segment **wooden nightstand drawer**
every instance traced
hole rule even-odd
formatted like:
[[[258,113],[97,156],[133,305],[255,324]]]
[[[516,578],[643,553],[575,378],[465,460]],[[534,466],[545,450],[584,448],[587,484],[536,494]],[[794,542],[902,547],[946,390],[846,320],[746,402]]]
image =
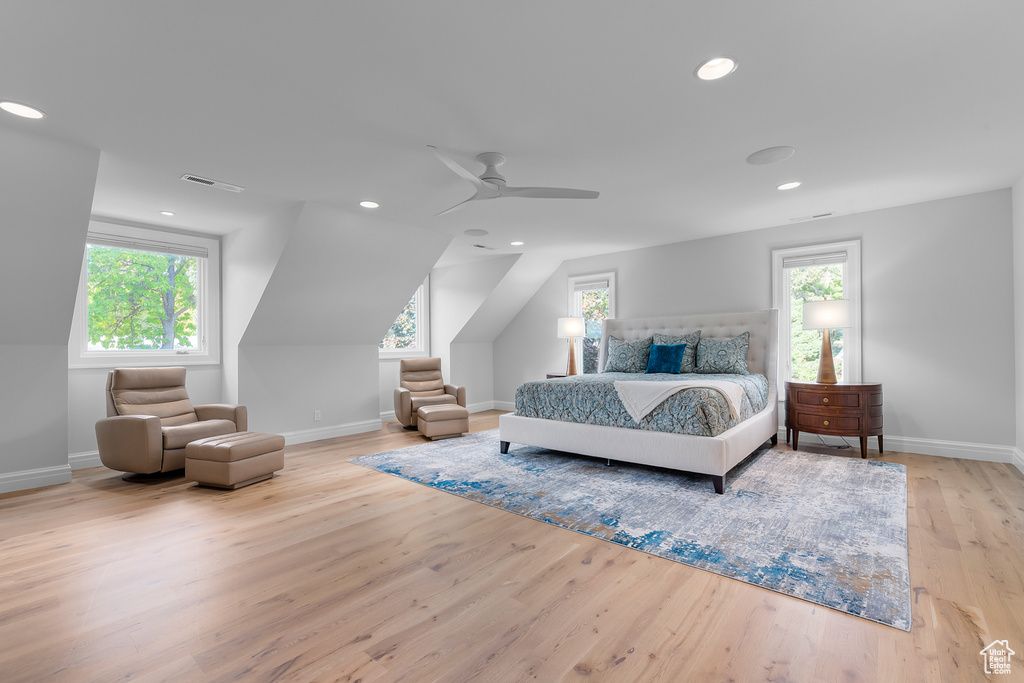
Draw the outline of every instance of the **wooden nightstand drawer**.
[[[861,408],[861,393],[847,393],[816,391],[799,390],[795,392],[798,405],[805,406],[852,408]]]
[[[826,430],[859,432],[861,428],[861,419],[857,416],[827,415],[797,412],[796,417],[796,428],[804,430]]]

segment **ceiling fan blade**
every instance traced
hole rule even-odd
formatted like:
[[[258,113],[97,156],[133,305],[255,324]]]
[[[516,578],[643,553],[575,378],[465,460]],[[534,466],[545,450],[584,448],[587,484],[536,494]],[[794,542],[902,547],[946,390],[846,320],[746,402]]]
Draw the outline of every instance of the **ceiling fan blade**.
[[[432,149],[439,160],[459,176],[473,184],[479,190],[486,184],[482,180],[468,170],[463,167],[442,152],[436,146],[430,145],[426,146]]]
[[[458,209],[468,202],[475,200],[479,198],[477,195],[474,195],[469,198],[447,209],[434,215],[439,216],[444,215],[452,212]]]
[[[506,187],[502,189],[501,196],[506,197],[543,198],[578,199],[593,199],[599,197],[599,192],[584,190],[565,188],[543,187]]]

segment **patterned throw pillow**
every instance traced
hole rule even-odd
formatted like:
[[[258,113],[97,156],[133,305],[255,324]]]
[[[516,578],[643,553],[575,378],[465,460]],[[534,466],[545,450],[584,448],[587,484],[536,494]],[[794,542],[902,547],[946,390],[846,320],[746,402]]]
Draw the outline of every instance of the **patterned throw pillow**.
[[[701,329],[693,332],[678,336],[659,334],[653,334],[653,343],[659,345],[669,345],[686,344],[681,367],[680,372],[685,373],[692,373],[696,372],[696,361],[695,363],[696,352],[700,338]]]
[[[696,372],[708,374],[718,373],[741,374],[749,374],[747,367],[747,358],[749,342],[749,332],[745,332],[733,338],[725,340],[719,339],[702,338],[699,343],[696,354]]]
[[[649,337],[645,339],[627,342],[609,335],[608,346],[608,355],[604,372],[615,372],[644,373],[649,360],[649,350],[653,340]]]

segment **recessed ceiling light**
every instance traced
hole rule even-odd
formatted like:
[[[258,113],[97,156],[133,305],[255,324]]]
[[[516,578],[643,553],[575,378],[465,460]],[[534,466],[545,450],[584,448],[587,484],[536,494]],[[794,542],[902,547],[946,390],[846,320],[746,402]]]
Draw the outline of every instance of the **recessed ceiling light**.
[[[746,159],[747,163],[753,165],[764,165],[778,162],[789,158],[795,154],[795,149],[788,146],[778,146],[760,150],[749,155]]]
[[[161,215],[168,216],[174,216],[175,214],[174,212],[168,211],[161,211],[159,212]]]
[[[722,56],[707,60],[697,67],[694,73],[696,77],[702,80],[716,80],[728,75],[735,71],[738,65],[736,61],[731,58]]]
[[[468,229],[464,231],[464,234],[470,236],[485,236],[489,234],[487,230],[476,228],[478,229]]]
[[[368,200],[364,200],[359,203],[360,207],[371,209],[379,208],[379,204],[376,202]]]
[[[801,181],[793,181],[787,182],[782,184],[777,187],[778,190],[787,190],[794,189],[798,187],[802,184]]]
[[[32,119],[42,119],[45,115],[42,111],[21,103],[10,101],[1,101],[0,108],[9,113],[22,117]]]
[[[524,244],[524,242],[520,241],[514,241],[509,243],[512,246],[523,246]]]

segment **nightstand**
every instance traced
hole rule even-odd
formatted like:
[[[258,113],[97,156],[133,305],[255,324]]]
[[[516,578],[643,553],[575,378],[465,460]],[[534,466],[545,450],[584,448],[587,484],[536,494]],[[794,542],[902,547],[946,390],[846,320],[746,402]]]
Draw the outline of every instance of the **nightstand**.
[[[547,379],[558,378],[562,378],[566,377],[566,373],[562,372],[563,373],[547,373],[546,376]]]
[[[792,448],[798,450],[798,440],[800,431],[826,435],[858,437],[860,441],[862,459],[867,457],[867,440],[869,436],[877,436],[879,452],[883,452],[882,420],[882,385],[878,383],[832,384],[790,381],[785,384],[786,398],[786,420],[787,443],[792,430]]]

